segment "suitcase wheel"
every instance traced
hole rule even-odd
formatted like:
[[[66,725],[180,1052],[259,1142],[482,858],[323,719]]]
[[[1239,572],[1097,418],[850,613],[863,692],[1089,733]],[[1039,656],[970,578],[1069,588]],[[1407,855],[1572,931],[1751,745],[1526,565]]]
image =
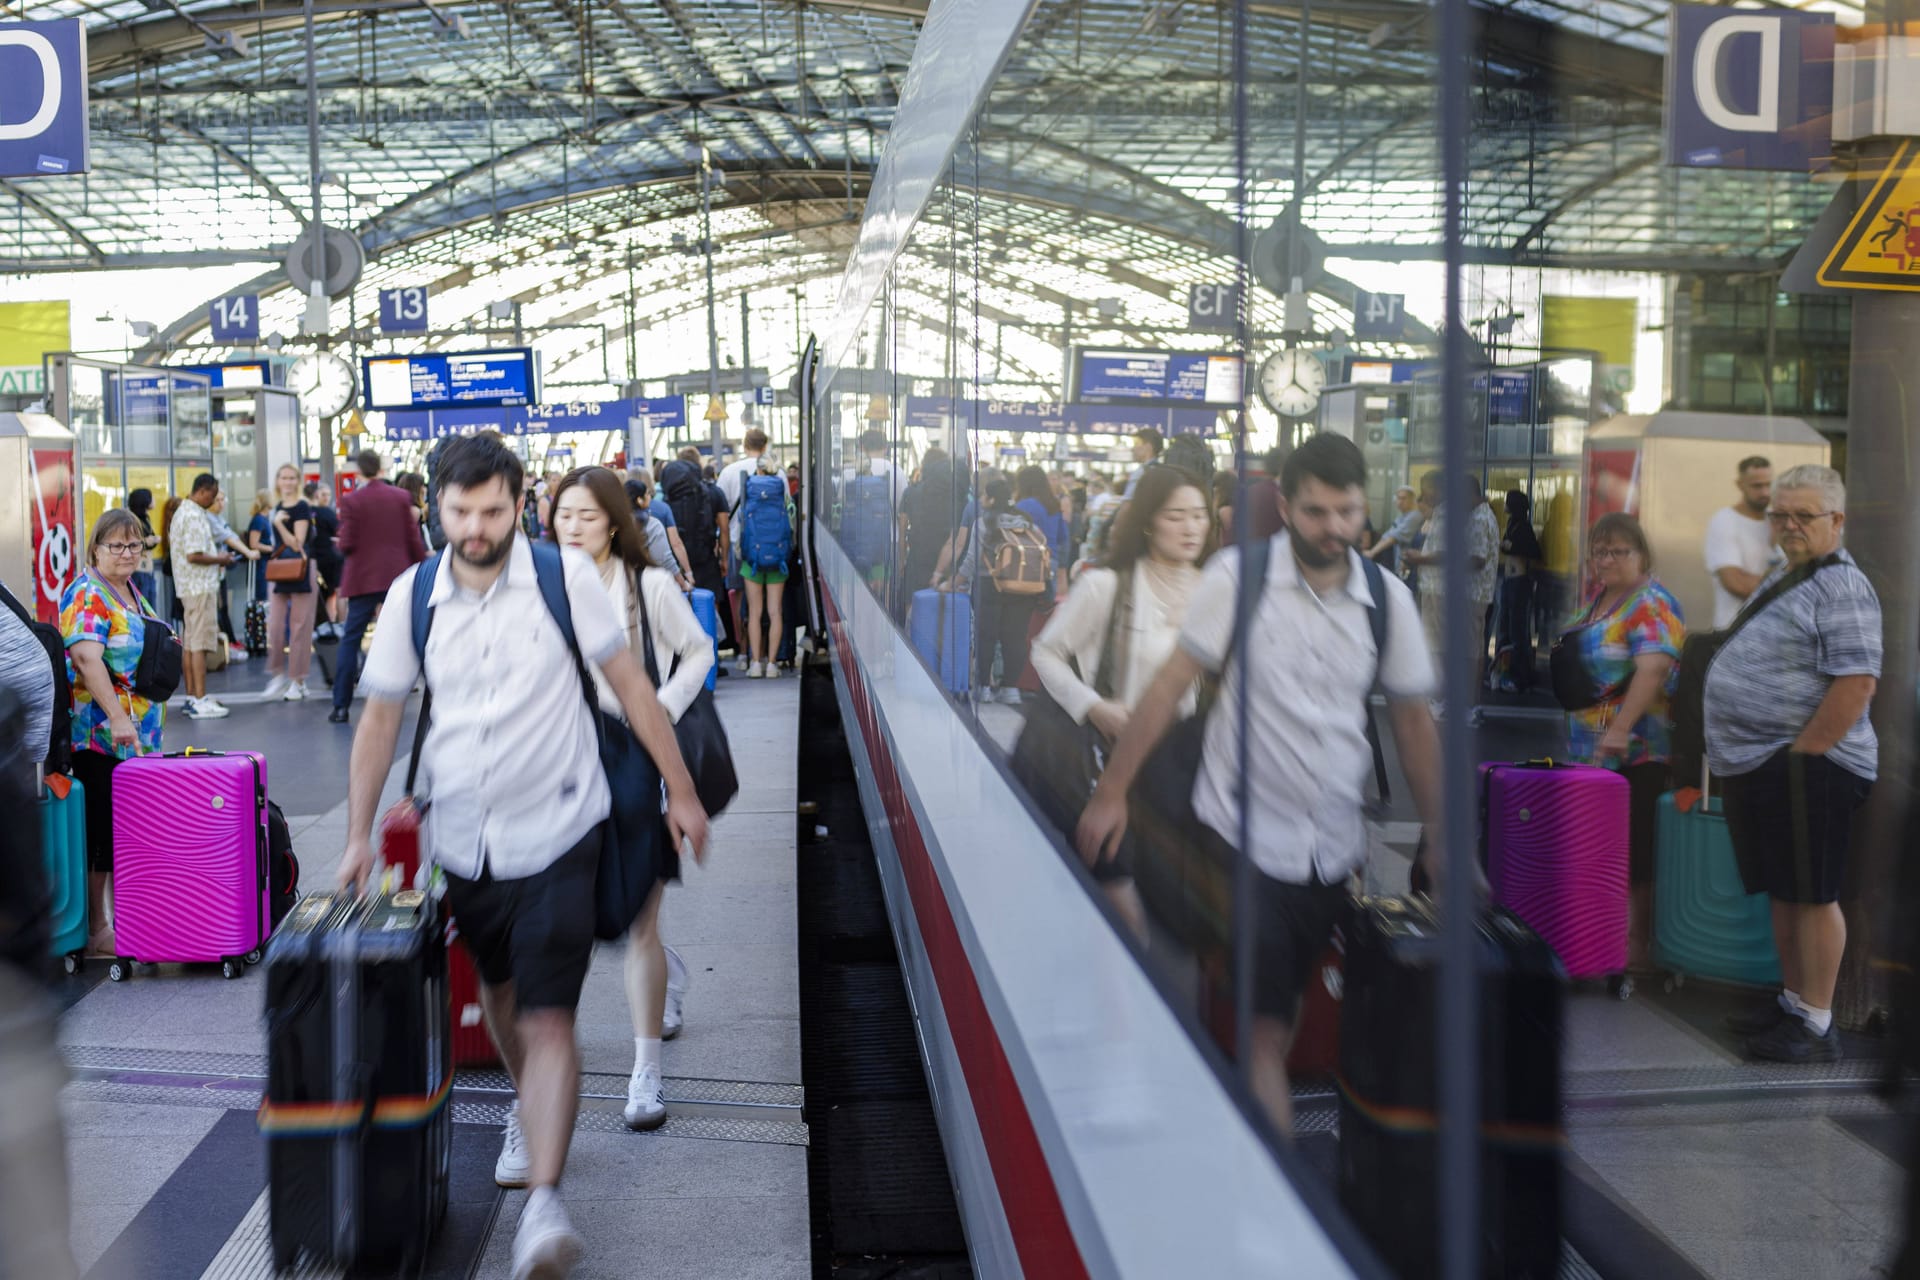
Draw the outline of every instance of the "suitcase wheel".
[[[297,1252],[296,1246],[291,1243],[275,1241],[272,1246],[272,1261],[276,1273],[288,1271],[293,1265]]]
[[[133,963],[126,959],[117,957],[109,963],[108,974],[109,979],[114,982],[124,982],[133,976],[134,970]]]
[[[1622,974],[1611,977],[1608,981],[1608,991],[1614,998],[1624,1001],[1629,999],[1633,996],[1635,989],[1634,978],[1629,974]]]
[[[63,967],[66,974],[71,975],[76,975],[82,972],[84,965],[83,955],[79,952],[66,954],[63,958]]]
[[[246,965],[251,966],[258,965],[261,961],[263,957],[263,952],[261,948],[256,948],[247,953],[243,958]]]
[[[239,978],[245,972],[245,966],[243,961],[229,959],[222,962],[221,969],[223,978],[230,980]]]
[[[1668,975],[1663,985],[1666,993],[1670,994],[1684,986],[1685,979],[1683,974],[1675,972]]]

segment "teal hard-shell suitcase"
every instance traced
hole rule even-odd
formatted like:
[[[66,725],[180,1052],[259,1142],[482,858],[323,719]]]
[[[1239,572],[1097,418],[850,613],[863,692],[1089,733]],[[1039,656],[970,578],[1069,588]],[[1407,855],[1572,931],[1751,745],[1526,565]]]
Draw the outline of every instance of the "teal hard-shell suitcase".
[[[70,787],[65,797],[56,796],[51,786],[44,790],[39,802],[51,904],[52,955],[63,958],[67,973],[78,973],[88,937],[87,856],[84,788],[78,780],[65,778]]]
[[[1771,926],[1771,909],[1766,895],[1748,895],[1741,880],[1724,814],[1709,810],[1705,797],[1691,812],[1681,813],[1671,792],[1659,798],[1656,831],[1656,863],[1653,948],[1655,964],[1681,977],[1692,976],[1758,986],[1779,986],[1781,974]]]

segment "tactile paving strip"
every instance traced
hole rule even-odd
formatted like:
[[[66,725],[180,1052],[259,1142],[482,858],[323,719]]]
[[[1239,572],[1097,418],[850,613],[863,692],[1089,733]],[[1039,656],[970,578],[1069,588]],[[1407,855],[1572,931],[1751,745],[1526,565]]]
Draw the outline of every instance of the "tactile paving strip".
[[[268,1196],[263,1192],[201,1276],[200,1280],[340,1280],[346,1275],[341,1269],[303,1256],[286,1272],[276,1272],[272,1260],[269,1227]]]

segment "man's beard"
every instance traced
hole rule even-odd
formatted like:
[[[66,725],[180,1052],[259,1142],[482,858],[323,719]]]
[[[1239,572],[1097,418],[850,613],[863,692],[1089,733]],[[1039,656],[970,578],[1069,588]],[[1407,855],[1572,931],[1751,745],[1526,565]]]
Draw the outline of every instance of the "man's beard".
[[[1340,543],[1337,550],[1331,554],[1323,552],[1317,544],[1295,536],[1290,540],[1295,557],[1306,568],[1316,570],[1329,568],[1340,562],[1345,558],[1348,546],[1345,542]]]
[[[509,553],[514,536],[510,533],[507,537],[497,542],[488,543],[486,551],[479,556],[469,556],[464,549],[468,540],[455,541],[452,545],[455,555],[464,562],[475,568],[490,568],[499,563]]]

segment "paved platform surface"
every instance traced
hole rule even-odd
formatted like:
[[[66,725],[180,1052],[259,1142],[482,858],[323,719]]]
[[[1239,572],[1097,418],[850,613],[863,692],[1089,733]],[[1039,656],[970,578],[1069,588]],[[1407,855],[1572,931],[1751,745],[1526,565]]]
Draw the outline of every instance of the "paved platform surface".
[[[581,1002],[582,1109],[562,1194],[589,1247],[580,1280],[643,1275],[701,1280],[794,1280],[811,1275],[805,1127],[801,1115],[794,823],[799,682],[791,676],[775,681],[722,680],[717,693],[742,780],[742,794],[716,823],[706,865],[685,861],[683,883],[668,890],[662,929],[692,970],[684,1034],[664,1047],[669,1123],[654,1134],[630,1133],[619,1120],[634,1048],[617,946],[599,947]],[[116,985],[98,964],[63,985],[60,1039],[76,1078],[66,1091],[77,1261],[89,1280],[235,1280],[272,1274],[265,1254],[264,1167],[252,1119],[266,1054],[259,973],[228,982],[212,971],[170,966]],[[260,703],[253,698],[266,679],[258,661],[213,676],[210,690],[233,706],[230,719],[198,722],[170,715],[165,746],[263,750],[273,794],[287,812],[306,890],[331,886],[346,834],[345,787],[351,728],[326,723],[326,701]],[[428,1276],[505,1277],[523,1193],[498,1192],[490,1182],[509,1085],[499,1072],[463,1072],[456,1078],[454,1204]],[[386,801],[398,796],[405,760],[389,776]]]

